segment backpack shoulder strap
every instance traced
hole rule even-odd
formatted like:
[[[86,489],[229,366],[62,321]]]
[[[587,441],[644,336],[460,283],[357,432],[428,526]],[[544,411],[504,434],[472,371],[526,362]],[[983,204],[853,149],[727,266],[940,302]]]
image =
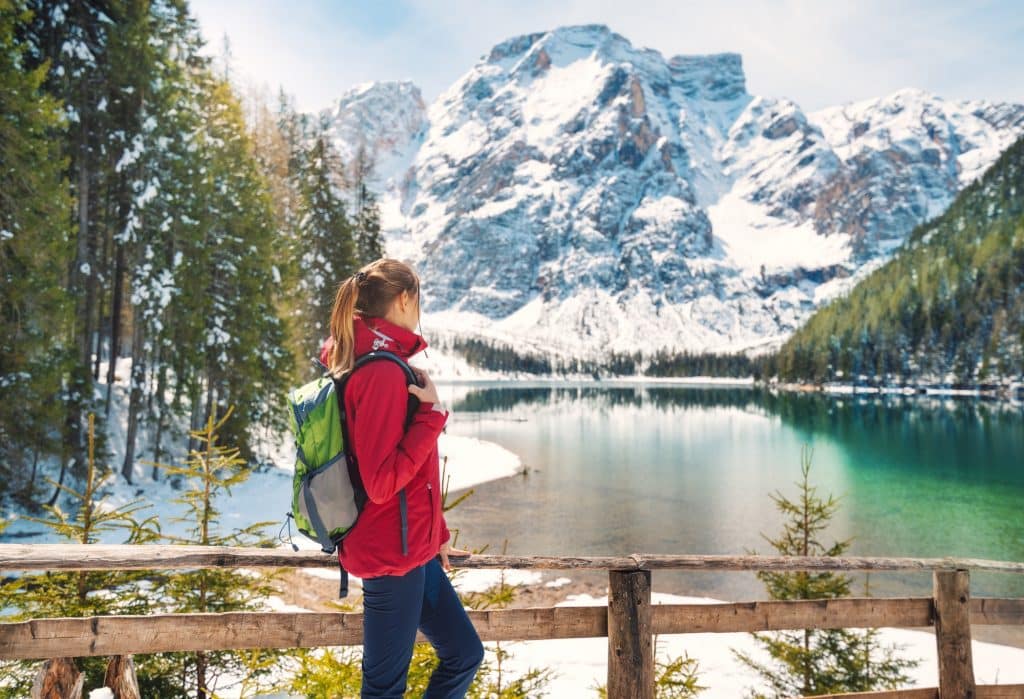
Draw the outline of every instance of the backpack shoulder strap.
[[[389,360],[399,365],[405,374],[406,384],[418,384],[417,378],[410,365],[398,355],[388,351],[378,350],[369,352],[356,358],[355,365],[339,383],[336,389],[338,394],[342,416],[344,417],[344,392],[349,378],[361,367],[378,360]],[[409,426],[420,401],[417,397],[410,393],[408,397],[405,427]],[[346,445],[348,443],[346,435]]]

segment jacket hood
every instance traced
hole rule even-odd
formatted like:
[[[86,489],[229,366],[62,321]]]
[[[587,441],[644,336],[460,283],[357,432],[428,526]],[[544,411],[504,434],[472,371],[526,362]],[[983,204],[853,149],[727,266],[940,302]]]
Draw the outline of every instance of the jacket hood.
[[[427,347],[428,343],[421,335],[381,318],[364,318],[359,315],[354,315],[353,320],[355,351],[357,357],[372,351],[379,350],[391,352],[406,360]],[[333,337],[328,336],[322,344],[320,352],[320,362],[329,367],[330,354],[333,347]]]

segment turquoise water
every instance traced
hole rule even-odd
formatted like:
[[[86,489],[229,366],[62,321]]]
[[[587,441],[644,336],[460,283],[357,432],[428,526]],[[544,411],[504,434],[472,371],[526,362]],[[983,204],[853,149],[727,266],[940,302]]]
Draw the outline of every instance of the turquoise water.
[[[1024,409],[1017,405],[979,400],[774,394],[759,389],[675,387],[544,387],[524,388],[482,387],[459,391],[448,432],[493,441],[520,455],[530,475],[479,486],[473,496],[448,514],[449,524],[461,530],[459,544],[499,548],[507,537],[509,553],[553,554],[694,553],[774,553],[761,534],[775,536],[783,521],[769,495],[776,490],[795,497],[802,446],[813,448],[811,480],[822,495],[834,494],[841,504],[823,543],[851,539],[848,554],[925,557],[957,556],[1024,561]],[[735,599],[764,597],[763,586],[749,573],[656,573],[654,589]],[[932,586],[929,573],[854,575],[854,591],[860,594],[867,579],[872,594],[929,594]],[[973,595],[1024,595],[1024,575],[973,573]]]

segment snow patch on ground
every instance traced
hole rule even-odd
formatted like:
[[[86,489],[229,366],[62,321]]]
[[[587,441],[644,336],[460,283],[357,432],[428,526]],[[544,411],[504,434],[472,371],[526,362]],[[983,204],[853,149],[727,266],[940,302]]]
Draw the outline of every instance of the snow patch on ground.
[[[478,592],[483,592],[499,585],[503,571],[495,569],[466,569],[457,571],[453,584],[461,593]],[[516,586],[537,585],[542,581],[542,573],[538,571],[512,569],[508,569],[504,571],[504,583],[509,586]]]
[[[749,687],[762,687],[759,678],[733,657],[732,648],[744,652],[762,661],[768,657],[747,633],[695,633],[697,634],[658,635],[656,653],[659,658],[677,657],[686,654],[698,661],[698,681],[709,688],[699,696],[703,699],[731,699],[745,695]],[[559,675],[546,689],[550,697],[594,697],[592,687],[605,682],[607,671],[607,638],[501,643],[513,655],[505,664],[513,673],[521,673],[532,667],[550,667]],[[1024,683],[1024,649],[977,641],[971,645],[976,677],[979,683]],[[908,629],[882,628],[880,638],[882,645],[899,644],[905,646],[902,657],[921,659],[921,664],[911,672],[912,686],[922,687],[936,686],[938,681],[935,638],[931,633]],[[723,601],[704,597],[689,597],[653,592],[652,604],[715,604]],[[594,597],[587,595],[571,595],[560,606],[607,605],[607,597]]]
[[[447,458],[445,469],[450,491],[462,490],[484,482],[512,476],[519,472],[522,467],[521,459],[512,452],[496,444],[473,438],[444,433],[439,437],[438,448],[442,459]]]

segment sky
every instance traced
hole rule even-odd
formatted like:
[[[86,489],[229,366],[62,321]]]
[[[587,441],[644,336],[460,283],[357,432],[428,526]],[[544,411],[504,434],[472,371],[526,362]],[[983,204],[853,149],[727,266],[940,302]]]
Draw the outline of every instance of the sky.
[[[1024,103],[1024,0],[903,1],[895,0],[719,0],[713,3],[678,0],[448,0],[191,0],[190,6],[207,41],[209,55],[221,55],[227,34],[234,79],[292,94],[300,111],[320,111],[357,83],[409,79],[419,86],[428,104],[501,40],[566,25],[601,23],[627,38],[634,46],[656,49],[666,56],[734,52],[742,55],[748,90],[753,95],[790,98],[806,111],[889,94],[904,87],[920,88],[948,99],[981,99]]]

